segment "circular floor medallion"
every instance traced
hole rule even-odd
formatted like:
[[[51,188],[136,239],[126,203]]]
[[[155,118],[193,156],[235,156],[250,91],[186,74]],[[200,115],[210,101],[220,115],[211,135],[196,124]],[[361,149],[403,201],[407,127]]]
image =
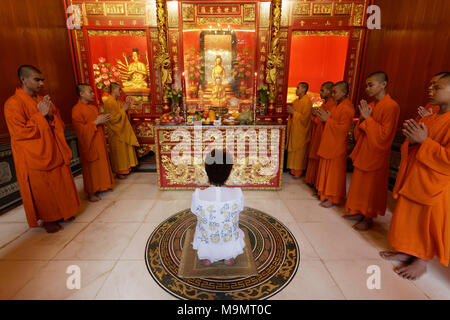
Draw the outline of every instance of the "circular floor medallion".
[[[244,278],[223,279],[219,278],[181,278],[177,276],[182,254],[183,246],[187,230],[195,227],[197,218],[187,209],[177,213],[162,222],[153,232],[147,242],[145,256],[147,267],[151,275],[162,288],[174,296],[181,299],[201,299],[220,300],[243,299],[247,300],[256,299],[266,299],[281,291],[291,280],[298,269],[300,254],[296,240],[291,233],[281,222],[269,215],[256,209],[246,207],[240,214],[240,227],[248,232],[252,253],[257,267],[258,275]]]

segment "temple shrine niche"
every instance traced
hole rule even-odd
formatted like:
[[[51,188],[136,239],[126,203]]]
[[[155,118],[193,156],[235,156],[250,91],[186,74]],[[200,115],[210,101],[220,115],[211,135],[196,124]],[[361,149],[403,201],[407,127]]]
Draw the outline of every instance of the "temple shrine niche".
[[[111,82],[118,82],[122,86],[125,97],[132,96],[137,102],[128,113],[141,146],[137,151],[141,161],[150,152],[156,152],[155,137],[155,125],[168,120],[173,115],[179,125],[185,125],[190,114],[209,119],[236,118],[244,113],[251,114],[242,124],[285,124],[287,117],[286,107],[296,98],[292,91],[300,80],[310,83],[310,96],[316,106],[321,104],[318,93],[321,82],[345,80],[350,84],[350,97],[356,101],[355,85],[358,81],[359,68],[366,37],[365,26],[367,0],[327,1],[291,1],[283,0],[261,1],[254,0],[242,1],[231,0],[226,2],[190,0],[173,1],[153,0],[118,1],[64,0],[65,6],[75,5],[81,9],[81,27],[69,30],[77,82],[90,83],[96,90],[97,102],[100,106]],[[215,116],[210,118],[209,110],[214,110]],[[212,124],[211,120],[202,124]]]

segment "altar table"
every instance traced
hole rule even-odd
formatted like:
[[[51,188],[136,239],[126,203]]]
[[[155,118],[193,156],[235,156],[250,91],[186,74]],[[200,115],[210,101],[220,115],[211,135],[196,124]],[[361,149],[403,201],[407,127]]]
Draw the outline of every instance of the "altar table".
[[[205,171],[205,158],[207,153],[214,148],[223,149],[232,154],[234,159],[233,169],[227,182],[226,186],[240,187],[245,190],[281,190],[286,129],[286,125],[276,125],[196,126],[166,126],[160,125],[155,127],[156,160],[157,166],[158,185],[160,190],[187,190],[208,186],[208,178]]]

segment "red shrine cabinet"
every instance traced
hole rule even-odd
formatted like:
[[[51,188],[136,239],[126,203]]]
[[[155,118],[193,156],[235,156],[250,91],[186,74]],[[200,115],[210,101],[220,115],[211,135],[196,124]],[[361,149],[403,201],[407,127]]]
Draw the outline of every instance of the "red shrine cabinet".
[[[97,104],[102,105],[102,96],[108,94],[110,82],[119,82],[126,96],[133,96],[138,103],[129,111],[130,120],[141,145],[137,151],[140,158],[151,152],[155,152],[155,126],[165,112],[175,111],[185,115],[189,112],[212,109],[220,116],[241,114],[246,111],[256,113],[255,118],[273,124],[283,124],[287,116],[286,105],[295,100],[295,88],[300,80],[310,83],[309,94],[315,105],[320,105],[319,89],[322,82],[345,80],[349,82],[351,99],[356,100],[358,77],[365,45],[368,0],[331,0],[327,1],[311,0],[293,1],[283,0],[261,1],[252,0],[244,1],[227,0],[223,1],[104,0],[64,0],[72,49],[74,70],[78,83],[90,83],[96,90]]]

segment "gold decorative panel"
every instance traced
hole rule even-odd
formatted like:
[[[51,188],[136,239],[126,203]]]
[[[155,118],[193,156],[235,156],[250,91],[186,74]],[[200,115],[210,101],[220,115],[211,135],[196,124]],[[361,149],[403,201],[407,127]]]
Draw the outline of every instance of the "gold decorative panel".
[[[335,3],[334,14],[337,15],[350,15],[351,13],[352,7],[352,3]]]
[[[293,12],[294,15],[309,16],[311,13],[311,3],[300,3],[296,2],[294,7]]]
[[[97,3],[86,3],[85,6],[86,14],[91,15],[103,15],[104,13],[104,9],[103,4]]]
[[[256,16],[255,11],[255,4],[244,4],[244,13],[243,17],[244,21],[255,21]]]
[[[313,10],[312,8],[313,15],[331,15],[332,11],[332,3],[313,3]]]

